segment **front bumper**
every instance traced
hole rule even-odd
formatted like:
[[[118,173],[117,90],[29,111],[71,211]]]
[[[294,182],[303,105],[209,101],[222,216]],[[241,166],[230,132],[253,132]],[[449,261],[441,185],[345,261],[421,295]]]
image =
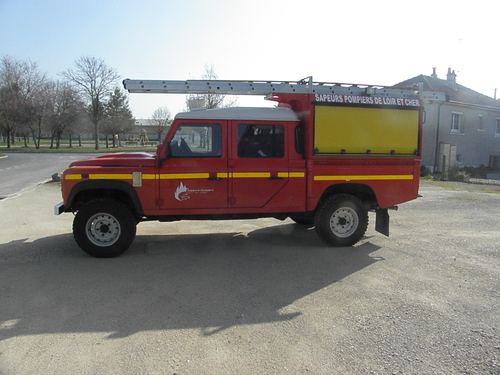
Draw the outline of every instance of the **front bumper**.
[[[63,213],[64,211],[64,203],[62,202],[60,203],[55,205],[54,208],[54,215],[59,215]]]

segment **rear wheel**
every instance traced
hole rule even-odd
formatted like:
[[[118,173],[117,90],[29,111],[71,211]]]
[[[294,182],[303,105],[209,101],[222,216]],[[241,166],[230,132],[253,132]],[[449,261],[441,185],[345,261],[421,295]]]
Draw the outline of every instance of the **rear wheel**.
[[[116,200],[107,198],[99,198],[91,201],[84,205],[77,213],[73,222],[73,231],[74,237],[79,246],[87,253],[92,256],[100,258],[109,258],[118,256],[125,252],[132,243],[135,237],[136,229],[136,222],[134,217],[128,207],[122,203]]]
[[[362,201],[354,196],[347,194],[339,194],[332,196],[325,200],[317,212],[315,218],[315,228],[317,233],[322,240],[328,244],[335,247],[350,246],[358,242],[363,236],[366,231],[368,223],[368,212],[364,209]]]

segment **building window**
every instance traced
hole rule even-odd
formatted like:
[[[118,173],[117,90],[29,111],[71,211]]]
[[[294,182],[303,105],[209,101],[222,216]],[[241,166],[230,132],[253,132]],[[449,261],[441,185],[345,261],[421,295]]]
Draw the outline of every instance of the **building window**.
[[[495,135],[496,137],[500,137],[500,118],[497,118],[496,121],[496,130]]]
[[[451,132],[454,133],[460,133],[460,134],[464,133],[463,128],[463,113],[452,112],[452,116],[451,127]]]
[[[483,131],[484,129],[483,116],[481,115],[479,115],[478,120],[478,131]]]
[[[493,156],[490,156],[490,161],[489,166],[493,168],[500,168],[500,156],[495,155],[491,155]]]

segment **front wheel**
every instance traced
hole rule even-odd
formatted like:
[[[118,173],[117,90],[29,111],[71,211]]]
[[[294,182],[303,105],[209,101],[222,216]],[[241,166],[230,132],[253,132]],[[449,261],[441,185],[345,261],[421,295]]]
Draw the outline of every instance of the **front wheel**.
[[[332,246],[338,247],[347,246],[351,246],[358,242],[363,236],[366,231],[368,223],[368,212],[364,209],[362,201],[354,196],[347,194],[339,194],[332,196],[325,200],[315,215],[315,228],[318,235],[323,241]]]
[[[100,198],[91,201],[84,205],[77,213],[73,222],[73,232],[75,240],[82,250],[92,256],[100,258],[109,258],[118,256],[125,252],[132,243],[135,237],[136,229],[136,221],[128,207],[122,203],[116,200],[107,198]]]

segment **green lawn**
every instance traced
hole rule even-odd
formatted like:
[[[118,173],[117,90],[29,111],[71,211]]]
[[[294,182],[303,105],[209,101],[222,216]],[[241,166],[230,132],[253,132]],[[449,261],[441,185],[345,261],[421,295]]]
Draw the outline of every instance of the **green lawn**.
[[[107,152],[135,152],[139,151],[154,152],[156,151],[156,146],[145,146],[143,147],[139,145],[125,145],[122,141],[122,147],[111,148],[113,147],[106,148],[105,142],[99,144],[99,150],[95,150],[95,146],[94,142],[88,142],[82,143],[82,147],[78,146],[78,142],[73,142],[73,146],[69,148],[69,143],[61,143],[59,149],[54,148],[50,149],[50,140],[42,140],[41,143],[40,149],[36,149],[33,143],[28,144],[28,147],[24,147],[24,142],[22,141],[17,142],[9,148],[8,148],[6,143],[0,141],[0,153],[11,152],[25,152],[42,153],[46,152],[69,153],[76,152],[80,153]]]
[[[464,182],[448,181],[441,181],[425,180],[425,179],[420,181],[421,186],[424,185],[430,185],[455,191],[466,191],[470,192],[491,193],[500,194],[500,186],[498,185],[480,184],[476,184]]]

